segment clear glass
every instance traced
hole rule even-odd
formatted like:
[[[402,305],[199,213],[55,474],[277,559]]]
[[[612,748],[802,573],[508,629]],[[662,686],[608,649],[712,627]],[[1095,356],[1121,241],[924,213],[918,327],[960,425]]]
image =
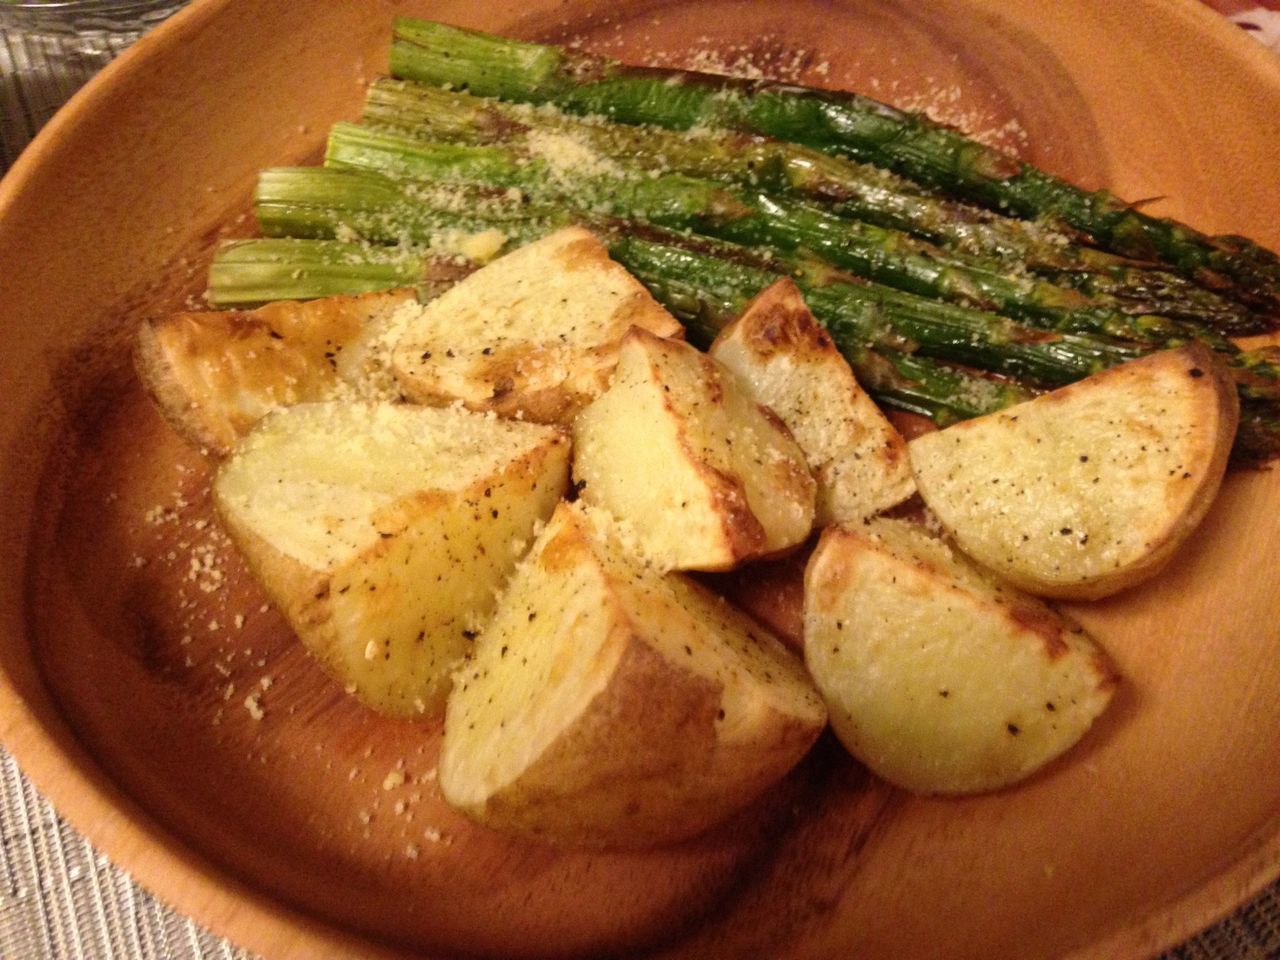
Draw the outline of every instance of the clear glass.
[[[7,168],[34,135],[87,80],[145,32],[183,5],[184,0],[0,0],[0,172]]]

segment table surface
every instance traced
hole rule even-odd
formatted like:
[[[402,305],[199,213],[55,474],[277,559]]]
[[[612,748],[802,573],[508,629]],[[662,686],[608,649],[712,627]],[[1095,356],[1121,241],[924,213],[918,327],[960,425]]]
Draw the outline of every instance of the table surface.
[[[252,954],[211,934],[173,910],[105,858],[64,821],[23,775],[12,758],[0,747],[0,960],[135,958],[142,960],[253,960]],[[46,74],[44,83],[19,85],[19,70],[31,67],[30,53],[9,45],[0,36],[0,175],[5,171],[34,134],[85,81],[124,47],[121,42],[109,42]],[[1280,957],[1280,885],[1279,881],[1236,912],[1164,955],[1160,960],[1275,960]],[[1203,0],[1235,22],[1280,55],[1280,0]]]

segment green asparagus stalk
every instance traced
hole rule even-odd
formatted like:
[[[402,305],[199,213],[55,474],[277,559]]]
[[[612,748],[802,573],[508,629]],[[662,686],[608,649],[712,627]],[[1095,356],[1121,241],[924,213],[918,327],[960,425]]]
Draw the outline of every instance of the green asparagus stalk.
[[[1230,344],[1210,330],[1156,316],[1128,314],[1096,304],[1077,291],[1006,269],[1003,265],[945,251],[907,234],[838,216],[815,204],[771,195],[754,188],[728,189],[711,182],[673,174],[650,176],[617,170],[588,153],[584,157],[580,143],[556,144],[568,156],[553,160],[512,147],[437,144],[342,122],[332,128],[325,160],[328,165],[373,170],[387,175],[437,181],[459,177],[497,186],[512,185],[588,209],[605,209],[612,214],[787,253],[807,249],[860,276],[907,291],[1025,319],[1035,325],[1066,332],[1091,333],[1165,343],[1203,339],[1224,350]],[[467,149],[475,150],[475,160],[467,160]]]
[[[921,183],[937,187],[1001,212],[1076,228],[1116,254],[1159,261],[1213,289],[1226,289],[1265,312],[1270,320],[1280,319],[1280,257],[1243,237],[1208,236],[1176,221],[1147,215],[1106,191],[1086,191],[919,115],[902,111],[860,95],[816,90],[771,82],[746,81],[682,71],[629,67],[606,57],[498,37],[403,17],[396,22],[391,58],[392,74],[406,79],[465,88],[474,94],[518,101],[555,103],[573,113],[602,115],[618,121],[680,129],[711,125],[754,132],[888,167]]]
[[[457,256],[435,256],[425,250],[407,254],[402,248],[360,245],[334,240],[306,240],[291,238],[256,239],[229,241],[220,248],[209,270],[206,299],[215,308],[247,308],[281,300],[302,300],[341,295],[351,295],[412,286],[424,291],[436,291],[455,282],[475,268]]]
[[[915,348],[914,352],[1005,374],[1035,384],[1057,386],[1149,352],[1150,348],[1131,343],[1031,329],[997,315],[941,303],[876,284],[860,282],[820,261],[791,261],[775,272],[762,266],[766,261],[742,247],[718,241],[674,242],[665,234],[657,241],[647,238],[643,231],[631,230],[610,242],[610,254],[648,284],[658,278],[693,278],[685,281],[729,307],[728,313],[737,313],[750,297],[784,274],[794,277],[812,311],[839,343]]]
[[[617,191],[615,198],[639,197],[633,210],[652,222],[752,246],[769,247],[786,256],[806,250],[852,273],[902,290],[1023,319],[1038,327],[1064,332],[1110,336],[1159,343],[1187,342],[1198,337],[1213,339],[1216,346],[1225,347],[1225,341],[1210,332],[1151,315],[1132,315],[1098,306],[1078,292],[943,251],[901,233],[838,217],[812,205],[778,199],[759,192],[731,195],[698,181],[671,182],[673,177],[638,182],[630,191]],[[665,199],[684,201],[663,205]]]
[[[1091,298],[1105,301],[1126,312],[1151,313],[1173,319],[1203,324],[1227,336],[1249,336],[1270,331],[1273,325],[1264,317],[1240,303],[1197,285],[1183,276],[1160,269],[1139,268],[1127,263],[1100,265],[1089,270],[1058,270],[1050,268],[1037,269],[1038,273],[1054,284],[1074,288]]]
[[[1280,346],[1265,346],[1231,355],[1228,360],[1242,400],[1280,400]]]
[[[840,215],[911,235],[973,257],[1011,263],[1041,274],[1052,284],[1074,288],[1113,310],[1138,315],[1158,315],[1201,324],[1227,335],[1245,335],[1268,330],[1268,323],[1244,306],[1182,278],[1078,243],[1078,236],[1051,231],[1040,224],[1004,217],[974,206],[950,201],[888,171],[757,135],[714,129],[679,132],[571,116],[555,107],[508,103],[392,78],[380,78],[368,90],[362,119],[366,129],[403,134],[418,139],[480,146],[497,144],[527,150],[533,145],[567,139],[595,155],[632,171],[677,173],[826,203]],[[346,152],[357,151],[361,127],[351,126],[342,135]],[[497,160],[497,169],[483,177],[493,183],[507,172]]]
[[[524,146],[541,135],[558,134],[572,138],[599,156],[634,169],[681,174],[836,203],[846,215],[887,228],[901,230],[969,254],[1065,271],[1119,267],[1125,260],[1096,249],[1075,245],[1073,237],[946,199],[888,171],[762,136],[717,129],[677,132],[651,127],[643,128],[569,115],[558,109],[509,103],[393,78],[379,78],[369,87],[361,120],[365,126],[434,141],[479,145]]]
[[[424,247],[442,255],[457,254],[474,232],[498,230],[503,241],[526,242],[570,221],[588,222],[615,233],[600,211],[577,212],[564,203],[531,203],[523,195],[464,184],[428,185],[402,182],[368,171],[321,168],[287,168],[264,171],[259,181],[257,212],[265,235],[320,238],[356,237],[369,243]],[[835,285],[843,312],[890,313],[896,336],[919,340],[922,352],[1053,387],[1150,351],[1151,343],[1076,333],[1067,322],[1055,333],[1028,328],[1000,315],[943,303],[871,283],[858,283],[805,251],[774,253],[768,267],[773,273],[811,277],[809,299],[827,297],[826,286]],[[1280,355],[1270,350],[1241,355],[1231,344],[1211,344],[1226,356],[1244,397],[1280,397]],[[629,205],[653,213],[665,204],[676,212],[665,215],[670,223],[701,203],[698,192],[668,194],[658,179],[633,183],[649,193],[648,201]],[[721,243],[714,255],[729,260],[765,262],[739,245]],[[624,218],[625,229],[638,229]],[[757,290],[768,281],[759,276]]]
[[[267,169],[260,174],[255,196],[255,210],[261,231],[265,236],[322,239],[356,238],[373,243],[448,249],[456,236],[498,228],[508,238],[524,242],[546,232],[547,225],[564,222],[566,214],[562,208],[530,205],[502,190],[458,184],[438,185],[398,181],[371,171],[308,167]]]
[[[276,300],[302,299],[377,291],[416,283],[422,272],[422,264],[396,255],[379,255],[374,251],[362,251],[347,244],[328,241],[300,244],[292,240],[271,240],[234,241],[221,249],[210,269],[206,298],[215,307],[255,305]]]
[[[1248,466],[1264,465],[1275,460],[1280,454],[1280,412],[1274,402],[1246,398],[1241,401],[1239,425],[1232,451],[1232,459],[1235,464]]]
[[[1106,338],[1028,328],[1000,315],[941,302],[875,284],[859,282],[824,265],[809,271],[802,287],[814,301],[810,305],[822,320],[840,327],[850,342],[901,348],[905,342],[917,346],[918,352],[1049,385],[1066,383],[1149,352],[1150,346]],[[483,226],[484,215],[516,238],[527,239],[576,217],[569,208],[557,205],[546,210],[498,195],[487,196],[483,215],[468,201],[465,217],[458,213],[460,187],[426,189],[362,171],[307,168],[265,171],[257,193],[259,218],[265,232],[274,235],[296,228],[303,237],[339,237],[345,230],[374,243],[430,244],[443,230]],[[684,268],[705,271],[708,279],[726,259],[750,260],[750,251],[732,244],[720,244],[712,255],[691,258]],[[781,274],[758,271],[741,277],[737,293],[749,298]],[[591,213],[577,215],[576,219],[594,221]]]
[[[412,285],[429,287],[429,296],[437,295],[447,283],[435,270],[439,265],[419,249],[398,247],[381,249],[362,244],[306,239],[255,239],[229,242],[217,253],[210,271],[208,298],[220,306],[248,307],[279,298],[304,299]],[[840,344],[865,387],[884,405],[925,416],[942,425],[993,411],[1029,398],[1034,392],[1013,381],[890,348],[872,348],[859,344]],[[650,272],[647,284],[657,299],[690,325],[690,338],[704,346],[741,308],[740,297],[726,302],[714,289],[689,283],[687,278],[662,271],[659,261]],[[385,273],[384,287],[371,284],[378,270]],[[461,276],[456,262],[443,265]]]

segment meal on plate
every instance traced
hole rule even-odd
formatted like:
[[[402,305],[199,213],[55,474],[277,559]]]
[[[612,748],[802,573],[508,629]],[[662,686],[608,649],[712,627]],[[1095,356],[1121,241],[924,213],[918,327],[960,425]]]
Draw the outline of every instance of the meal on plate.
[[[402,18],[395,24],[390,76],[370,85],[360,122],[334,125],[322,166],[263,171],[254,202],[262,237],[228,242],[209,272],[209,309],[145,323],[135,349],[141,378],[175,429],[218,461],[212,494],[225,529],[318,664],[371,710],[444,723],[438,778],[446,801],[482,825],[549,842],[599,848],[650,846],[686,839],[749,805],[803,759],[825,728],[876,775],[911,792],[961,794],[1011,787],[1078,743],[1123,681],[1096,638],[1049,602],[1105,598],[1157,576],[1210,510],[1230,460],[1252,464],[1280,454],[1280,349],[1236,344],[1280,322],[1280,257],[1240,237],[1214,237],[1058,179],[946,127],[853,94],[624,65],[595,55]],[[755,588],[803,598],[769,627],[738,603],[722,574],[756,569]]]

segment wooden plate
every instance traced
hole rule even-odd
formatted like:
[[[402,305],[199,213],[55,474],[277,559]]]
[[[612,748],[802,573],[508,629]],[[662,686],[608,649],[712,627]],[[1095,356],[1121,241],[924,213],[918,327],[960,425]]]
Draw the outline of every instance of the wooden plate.
[[[100,847],[176,908],[267,957],[646,954],[667,957],[1104,958],[1149,956],[1229,910],[1280,872],[1280,577],[1280,480],[1275,473],[1234,473],[1205,525],[1160,581],[1105,603],[1072,609],[1110,649],[1128,679],[1113,708],[1077,750],[1021,788],[969,800],[917,800],[882,788],[827,743],[789,781],[741,821],[677,849],[616,857],[554,852],[473,829],[443,808],[432,776],[436,730],[366,715],[308,663],[210,520],[204,459],[178,442],[139,393],[128,362],[129,337],[140,317],[176,308],[197,291],[217,236],[241,231],[256,170],[314,157],[329,122],[356,113],[363,83],[383,66],[391,13],[400,10],[533,38],[572,39],[635,60],[746,65],[808,82],[861,89],[965,124],[1055,170],[1219,232],[1238,231],[1280,246],[1280,65],[1197,3],[1148,0],[1046,4],[1035,0],[715,2],[335,3],[318,0],[203,0],[138,45],[61,113],[0,186],[0,312],[4,333],[0,476],[7,497],[0,523],[0,722],[4,740],[40,788]]]

